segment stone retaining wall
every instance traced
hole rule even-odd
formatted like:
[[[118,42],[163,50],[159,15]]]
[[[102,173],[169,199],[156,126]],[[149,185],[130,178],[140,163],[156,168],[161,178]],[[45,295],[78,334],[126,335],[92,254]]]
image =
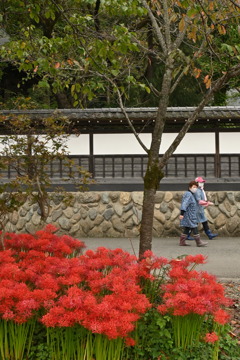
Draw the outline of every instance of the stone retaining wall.
[[[87,192],[85,193],[74,193],[74,198],[70,206],[64,203],[59,195],[55,194],[51,202],[50,212],[47,222],[55,225],[60,228],[59,233],[64,233],[78,238],[93,237],[137,237],[139,234],[142,211],[143,192]],[[220,236],[240,236],[240,191],[238,192],[207,192],[208,199],[214,202],[215,206],[210,206],[205,210],[209,221],[209,226],[213,232],[218,232]],[[160,191],[156,193],[153,229],[153,237],[161,237],[176,236],[180,234],[179,219],[179,210],[183,192],[162,192]],[[41,228],[43,225],[40,218],[38,206],[25,203],[20,210],[10,215],[6,228],[7,231],[22,232],[27,232],[32,233]]]

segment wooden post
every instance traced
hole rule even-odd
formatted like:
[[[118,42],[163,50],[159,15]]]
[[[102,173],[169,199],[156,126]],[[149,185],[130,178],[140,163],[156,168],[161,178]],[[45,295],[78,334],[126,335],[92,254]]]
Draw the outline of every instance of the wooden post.
[[[216,178],[220,178],[221,176],[221,168],[220,153],[220,149],[219,134],[219,130],[215,130],[215,176]]]
[[[89,160],[89,171],[92,175],[93,179],[95,176],[95,171],[94,154],[94,148],[93,133],[89,133],[89,149],[90,153]]]

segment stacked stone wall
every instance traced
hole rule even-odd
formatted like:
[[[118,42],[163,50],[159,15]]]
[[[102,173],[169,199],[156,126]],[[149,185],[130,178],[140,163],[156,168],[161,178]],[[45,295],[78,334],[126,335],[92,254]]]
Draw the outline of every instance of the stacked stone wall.
[[[49,215],[46,222],[53,224],[60,229],[58,233],[64,233],[78,238],[95,237],[117,237],[121,238],[138,237],[141,225],[143,192],[87,192],[85,193],[74,193],[73,199],[70,205],[65,203],[59,195],[55,194],[51,201]],[[211,230],[218,233],[221,236],[240,236],[240,192],[223,192],[207,192],[208,199],[214,202],[214,206],[210,206],[205,209]],[[181,199],[184,192],[156,192],[153,227],[153,237],[169,237],[179,235],[181,231],[180,227],[179,218]],[[6,230],[20,233],[27,232],[32,233],[38,230],[43,226],[37,204],[32,205],[26,202],[19,211],[10,215]]]

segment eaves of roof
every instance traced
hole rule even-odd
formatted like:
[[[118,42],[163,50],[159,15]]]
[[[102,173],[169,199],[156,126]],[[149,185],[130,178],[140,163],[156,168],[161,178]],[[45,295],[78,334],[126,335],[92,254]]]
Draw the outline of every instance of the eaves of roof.
[[[6,132],[6,124],[10,118],[18,116],[26,116],[32,119],[41,130],[41,120],[45,118],[53,117],[57,119],[62,118],[66,118],[71,123],[71,127],[76,129],[82,133],[126,133],[132,131],[121,109],[119,108],[95,108],[91,109],[45,109],[23,110],[0,110],[0,133]],[[199,114],[197,119],[191,128],[190,132],[201,132],[232,131],[240,131],[240,106],[210,106],[204,108]],[[137,132],[151,132],[157,115],[157,108],[153,107],[147,108],[125,108],[126,112]],[[194,107],[169,107],[167,110],[165,132],[178,132],[184,123],[189,118],[196,108]]]

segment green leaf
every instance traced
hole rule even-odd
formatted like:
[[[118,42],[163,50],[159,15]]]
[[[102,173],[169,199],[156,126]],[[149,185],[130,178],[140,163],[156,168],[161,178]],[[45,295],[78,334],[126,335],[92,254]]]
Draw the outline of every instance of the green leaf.
[[[199,14],[199,12],[197,8],[193,7],[194,8],[190,8],[187,12],[187,16],[190,18],[193,18]]]
[[[112,69],[111,72],[114,76],[117,76],[119,74],[119,70],[114,69],[116,70]]]
[[[48,81],[44,80],[40,80],[38,83],[39,87],[43,88],[50,89],[50,85],[49,85]]]
[[[126,80],[129,82],[134,82],[135,84],[135,79],[132,75],[128,75],[130,76],[127,76]]]
[[[228,52],[231,56],[234,55],[234,50],[233,46],[229,45],[225,43],[226,44],[222,44],[222,50]]]
[[[240,53],[240,45],[235,45],[236,50]]]
[[[146,86],[145,85],[145,89],[148,94],[152,93],[151,92],[150,88]]]

